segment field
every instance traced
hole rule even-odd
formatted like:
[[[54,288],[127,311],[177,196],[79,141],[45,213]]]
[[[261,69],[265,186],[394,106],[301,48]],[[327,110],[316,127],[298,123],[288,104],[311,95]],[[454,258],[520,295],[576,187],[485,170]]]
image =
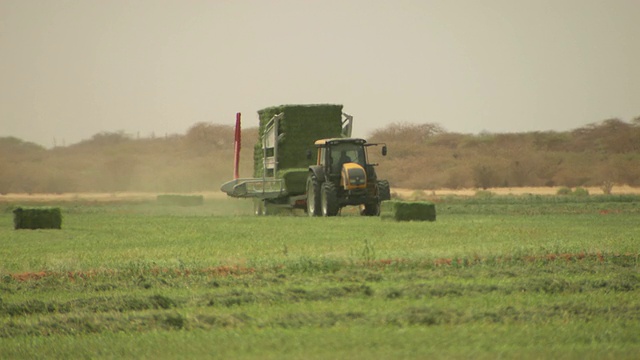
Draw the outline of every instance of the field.
[[[145,196],[90,198],[0,198],[0,358],[17,358],[356,358],[636,358],[640,350],[640,195],[594,195],[583,197],[540,195],[483,195],[471,196],[443,195],[437,198],[437,221],[404,223],[357,216],[351,210],[336,218],[309,218],[301,216],[252,217],[250,202],[206,196],[204,206],[162,206]],[[64,215],[62,230],[13,230],[13,205],[60,205]]]

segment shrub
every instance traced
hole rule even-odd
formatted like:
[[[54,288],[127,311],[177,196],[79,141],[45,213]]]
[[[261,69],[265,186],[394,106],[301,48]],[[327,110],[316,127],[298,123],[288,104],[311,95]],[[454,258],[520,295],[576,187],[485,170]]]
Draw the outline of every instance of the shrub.
[[[416,190],[412,192],[409,198],[409,200],[418,201],[422,200],[426,200],[428,198],[426,192],[422,190]]]
[[[611,181],[605,180],[600,187],[604,194],[609,195],[611,194],[614,183]]]
[[[475,197],[482,199],[488,199],[494,196],[494,193],[490,191],[486,190],[479,190],[475,192]]]
[[[589,196],[589,192],[586,188],[580,187],[576,187],[578,188],[575,188],[572,194],[574,196],[580,197]]]
[[[473,167],[473,173],[474,185],[479,188],[486,189],[492,187],[498,187],[499,183],[498,175],[495,169],[490,166],[482,165]]]
[[[556,195],[571,195],[572,192],[570,188],[566,187],[560,187],[557,191]]]

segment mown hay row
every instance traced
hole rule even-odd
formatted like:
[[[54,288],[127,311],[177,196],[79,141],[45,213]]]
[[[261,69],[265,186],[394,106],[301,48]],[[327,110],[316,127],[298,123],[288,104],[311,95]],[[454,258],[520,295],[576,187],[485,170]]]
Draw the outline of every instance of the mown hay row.
[[[52,208],[48,207],[38,208],[26,208],[18,207],[13,211],[14,215],[14,229],[61,229],[62,219],[62,214],[60,208]]]
[[[259,119],[259,140],[254,149],[254,177],[262,177],[263,161],[262,138],[267,124],[272,117],[280,113],[284,113],[284,117],[280,122],[280,131],[278,135],[284,134],[284,138],[278,143],[278,169],[306,168],[315,162],[315,156],[308,160],[306,155],[309,150],[315,155],[314,143],[317,139],[340,137],[342,128],[342,105],[321,104],[313,105],[282,105],[263,109],[258,111]]]
[[[164,195],[157,195],[157,203],[163,205],[168,205],[191,206],[198,206],[203,205],[204,201],[204,197],[201,195],[175,195],[168,194]]]
[[[436,213],[435,204],[428,202],[409,202],[394,200],[383,201],[381,205],[381,219],[385,220],[406,221],[436,221]]]

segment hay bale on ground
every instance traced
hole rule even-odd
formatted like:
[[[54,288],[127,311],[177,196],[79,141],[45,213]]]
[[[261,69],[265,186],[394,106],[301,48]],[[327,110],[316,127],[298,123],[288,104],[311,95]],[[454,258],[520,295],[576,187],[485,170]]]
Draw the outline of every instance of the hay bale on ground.
[[[157,195],[157,203],[163,205],[193,206],[199,206],[204,204],[204,199],[203,195],[175,195],[168,194],[164,195]]]
[[[62,216],[60,208],[43,207],[41,208],[28,208],[18,207],[13,211],[14,215],[14,229],[61,229],[62,220]]]
[[[423,201],[409,202],[394,200],[383,201],[381,205],[381,219],[400,221],[436,221],[436,213],[435,204]]]

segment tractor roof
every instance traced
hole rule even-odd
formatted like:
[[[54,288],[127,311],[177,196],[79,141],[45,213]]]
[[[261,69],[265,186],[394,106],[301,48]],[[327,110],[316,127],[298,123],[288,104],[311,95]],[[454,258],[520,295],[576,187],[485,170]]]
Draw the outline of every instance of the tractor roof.
[[[366,143],[366,140],[359,138],[327,138],[329,139],[324,139],[316,140],[314,144],[318,147],[322,147],[330,145],[345,143],[351,143],[359,145],[362,145]]]

